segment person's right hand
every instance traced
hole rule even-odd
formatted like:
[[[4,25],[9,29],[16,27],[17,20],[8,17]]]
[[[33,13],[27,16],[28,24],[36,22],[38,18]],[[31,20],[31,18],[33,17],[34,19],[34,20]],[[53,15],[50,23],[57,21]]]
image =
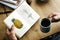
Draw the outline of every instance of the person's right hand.
[[[60,13],[54,12],[52,12],[48,17],[48,18],[52,18],[52,22],[56,22],[60,21]]]

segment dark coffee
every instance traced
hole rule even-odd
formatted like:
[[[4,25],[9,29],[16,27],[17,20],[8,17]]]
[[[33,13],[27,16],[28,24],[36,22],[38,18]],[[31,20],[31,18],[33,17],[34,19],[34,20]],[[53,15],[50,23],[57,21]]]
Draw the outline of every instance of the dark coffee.
[[[46,18],[44,18],[43,20],[42,18],[41,24],[42,26],[47,27],[50,25],[50,20]]]

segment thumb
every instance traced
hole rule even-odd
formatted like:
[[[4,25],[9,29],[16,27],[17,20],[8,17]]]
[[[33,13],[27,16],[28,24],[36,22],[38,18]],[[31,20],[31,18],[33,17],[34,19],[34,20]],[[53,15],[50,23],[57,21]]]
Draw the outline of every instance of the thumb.
[[[12,24],[11,31],[14,32],[15,26],[13,25]]]

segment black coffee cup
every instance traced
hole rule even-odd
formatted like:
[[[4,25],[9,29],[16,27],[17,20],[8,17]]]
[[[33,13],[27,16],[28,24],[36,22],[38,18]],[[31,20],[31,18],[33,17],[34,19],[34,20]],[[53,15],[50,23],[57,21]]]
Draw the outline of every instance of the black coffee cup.
[[[50,31],[51,24],[51,20],[47,18],[43,18],[41,21],[40,26],[40,28],[42,32],[46,33]]]

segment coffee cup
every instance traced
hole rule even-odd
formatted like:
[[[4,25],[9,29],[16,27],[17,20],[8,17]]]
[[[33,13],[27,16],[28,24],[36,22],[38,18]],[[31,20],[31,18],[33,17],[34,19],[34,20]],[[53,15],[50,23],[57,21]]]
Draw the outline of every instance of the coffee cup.
[[[51,25],[51,20],[47,18],[43,18],[40,23],[40,28],[42,32],[46,33],[50,31]]]

